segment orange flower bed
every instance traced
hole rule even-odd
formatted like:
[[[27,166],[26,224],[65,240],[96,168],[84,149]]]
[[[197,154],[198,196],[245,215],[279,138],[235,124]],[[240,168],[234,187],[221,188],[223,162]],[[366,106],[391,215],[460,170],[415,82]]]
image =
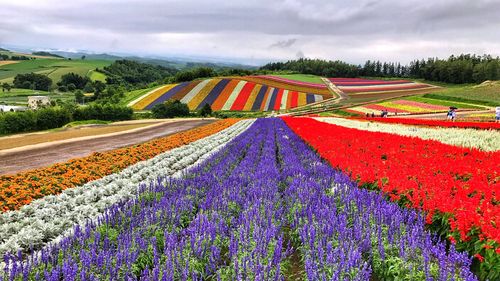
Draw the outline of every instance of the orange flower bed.
[[[3,212],[18,209],[36,199],[49,195],[55,195],[60,193],[65,189],[72,188],[103,177],[110,174],[118,172],[135,163],[149,159],[166,151],[189,143],[208,136],[227,128],[239,121],[238,119],[225,119],[211,124],[185,131],[137,145],[104,152],[96,152],[86,157],[72,159],[66,162],[58,163],[48,167],[36,169],[14,175],[0,176],[0,208]]]

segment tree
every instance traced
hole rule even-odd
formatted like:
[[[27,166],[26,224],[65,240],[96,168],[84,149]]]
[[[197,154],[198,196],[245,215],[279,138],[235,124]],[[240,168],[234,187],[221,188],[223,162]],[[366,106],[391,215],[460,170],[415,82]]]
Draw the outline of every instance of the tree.
[[[32,73],[28,73],[30,74],[19,74],[15,76],[14,81],[13,80],[14,87],[19,88],[39,90],[48,91],[50,88],[52,84],[52,80],[48,77],[44,75],[40,74]]]
[[[77,103],[83,103],[84,101],[84,97],[85,97],[82,91],[81,90],[77,90],[75,93],[75,99]]]
[[[84,55],[82,55],[81,58],[81,60],[85,60],[86,56]]]
[[[65,86],[69,89],[69,84],[74,84],[75,88],[78,89],[83,89],[87,83],[91,82],[91,81],[88,77],[84,77],[79,75],[75,73],[68,73],[61,76],[61,81],[56,84],[59,86]]]
[[[199,113],[199,114],[204,117],[208,116],[211,116],[212,112],[212,110],[211,106],[207,103],[205,103],[201,109]]]
[[[10,92],[11,88],[12,88],[10,84],[6,83],[4,83],[3,82],[2,87],[3,92],[7,91]]]
[[[153,117],[158,118],[169,118],[178,117],[189,116],[189,109],[187,105],[183,103],[182,103],[178,100],[169,100],[164,103],[158,104],[154,106],[153,105],[152,111]]]

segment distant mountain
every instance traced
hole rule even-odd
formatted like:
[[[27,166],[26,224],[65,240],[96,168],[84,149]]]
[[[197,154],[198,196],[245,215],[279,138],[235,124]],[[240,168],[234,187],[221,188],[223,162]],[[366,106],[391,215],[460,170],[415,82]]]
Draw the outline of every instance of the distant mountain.
[[[55,57],[60,58],[64,58],[64,57],[59,55],[50,53],[51,52],[41,51],[35,51],[37,52],[32,52],[33,55],[42,56]]]
[[[9,50],[2,48],[0,48],[0,51],[9,52],[11,52]]]
[[[115,60],[122,59],[122,57],[103,53],[101,54],[97,54],[82,52],[77,52],[57,51],[51,51],[51,53],[68,58],[75,59],[79,59],[83,56],[85,56],[85,59],[90,60],[110,60],[114,61]]]

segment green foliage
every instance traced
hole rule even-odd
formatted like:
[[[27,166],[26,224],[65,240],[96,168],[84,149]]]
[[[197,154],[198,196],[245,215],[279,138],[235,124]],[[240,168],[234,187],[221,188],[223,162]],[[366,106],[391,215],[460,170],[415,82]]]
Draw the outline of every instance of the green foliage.
[[[65,58],[59,55],[53,54],[49,52],[43,51],[39,51],[31,53],[34,55],[41,56],[47,56],[52,57],[63,58]]]
[[[214,69],[206,67],[200,67],[196,68],[179,72],[175,75],[175,82],[183,82],[190,81],[194,80],[198,78],[204,78],[217,76],[217,72]]]
[[[108,84],[117,85],[121,85],[129,87],[144,87],[150,83],[163,80],[167,77],[174,75],[177,71],[176,69],[160,66],[136,62],[137,61],[123,60],[117,60],[110,65],[105,67],[100,71],[107,76],[106,80]]]
[[[91,83],[91,81],[88,77],[84,77],[73,72],[62,75],[61,78],[60,82],[57,83],[58,86],[66,86],[70,91],[74,91],[74,89],[84,89],[85,86],[89,83]]]
[[[304,74],[310,74],[323,76],[328,77],[355,77],[360,76],[361,72],[358,66],[350,64],[340,61],[329,61],[317,59],[306,59],[302,58],[297,60],[291,60],[286,62],[282,62],[270,63],[263,66],[260,70],[281,71],[292,71]]]
[[[267,113],[263,112],[253,112],[243,111],[215,111],[214,113],[214,117],[223,119],[228,118],[256,118],[265,117]]]
[[[13,83],[16,88],[32,89],[48,91],[50,88],[52,84],[52,80],[46,76],[44,75],[33,73],[29,73],[27,74],[18,74],[14,79]]]
[[[45,108],[37,111],[15,112],[9,112],[0,114],[0,134],[8,134],[38,130],[42,130],[60,127],[71,121],[71,115],[69,111],[63,108]]]
[[[199,115],[204,117],[211,116],[212,114],[212,110],[211,106],[207,103],[205,103],[201,109],[199,113]]]
[[[100,105],[100,104],[78,107],[73,114],[73,120],[77,121],[82,120],[90,120],[94,119],[110,121],[129,120],[131,119],[133,114],[133,110],[127,107],[113,105],[111,104]]]
[[[155,105],[152,109],[152,113],[154,118],[167,118],[180,117],[189,116],[190,113],[187,105],[177,100],[169,100],[164,103]]]

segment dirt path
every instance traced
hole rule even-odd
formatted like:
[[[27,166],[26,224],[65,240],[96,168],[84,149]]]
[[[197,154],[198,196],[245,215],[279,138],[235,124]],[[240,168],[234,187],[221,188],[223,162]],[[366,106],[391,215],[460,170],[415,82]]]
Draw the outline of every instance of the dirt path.
[[[26,170],[47,166],[59,162],[63,162],[73,158],[82,157],[90,154],[93,152],[100,152],[145,142],[150,140],[211,123],[215,121],[214,119],[207,119],[203,120],[200,119],[196,120],[187,120],[164,123],[157,126],[147,127],[138,131],[105,137],[61,143],[56,143],[48,147],[38,147],[5,153],[5,152],[0,153],[0,175],[11,174]]]

